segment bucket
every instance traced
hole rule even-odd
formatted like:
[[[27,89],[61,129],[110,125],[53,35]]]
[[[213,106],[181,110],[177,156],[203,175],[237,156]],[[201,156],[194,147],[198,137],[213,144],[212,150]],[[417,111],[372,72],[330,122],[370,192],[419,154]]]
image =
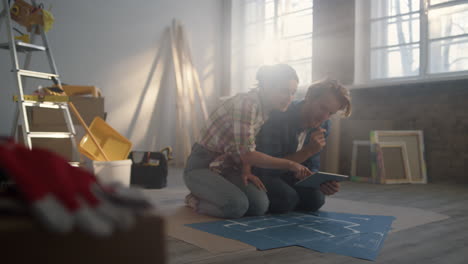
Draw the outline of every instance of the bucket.
[[[89,129],[92,133],[100,145],[103,150],[111,161],[118,161],[123,160],[127,158],[132,147],[132,143],[126,138],[119,133],[108,124],[104,120],[99,117],[95,117],[90,126],[89,125]],[[105,161],[104,156],[100,153],[98,148],[92,140],[90,136],[87,133],[81,140],[79,146],[79,151],[83,154],[88,158],[92,160],[99,161]]]
[[[118,182],[124,186],[129,187],[130,185],[130,180],[132,160],[128,159],[127,160],[107,161],[92,161],[92,167],[90,168],[99,180],[101,183],[106,184]]]

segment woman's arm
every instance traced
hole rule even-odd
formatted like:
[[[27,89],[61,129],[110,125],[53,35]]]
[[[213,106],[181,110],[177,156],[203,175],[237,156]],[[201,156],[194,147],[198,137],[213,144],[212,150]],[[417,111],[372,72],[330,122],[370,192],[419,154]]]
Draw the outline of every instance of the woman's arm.
[[[269,155],[256,151],[252,151],[244,154],[240,156],[243,163],[243,164],[247,164],[250,166],[254,166],[262,168],[283,169],[291,169],[293,165],[296,162],[285,159],[273,157]]]
[[[259,189],[265,191],[267,191],[266,188],[261,180],[256,176],[252,174],[251,170],[251,166],[245,163],[243,163],[242,170],[242,180],[247,187],[248,181],[250,181]]]
[[[243,163],[249,166],[255,166],[263,168],[280,169],[286,169],[295,172],[297,178],[301,179],[307,177],[313,173],[306,167],[296,162],[286,159],[273,157],[269,155],[256,151],[252,151],[244,154],[240,156]]]
[[[313,153],[315,152],[309,150],[305,148],[302,148],[302,149],[296,152],[286,156],[284,158],[298,163],[302,163],[318,152]]]

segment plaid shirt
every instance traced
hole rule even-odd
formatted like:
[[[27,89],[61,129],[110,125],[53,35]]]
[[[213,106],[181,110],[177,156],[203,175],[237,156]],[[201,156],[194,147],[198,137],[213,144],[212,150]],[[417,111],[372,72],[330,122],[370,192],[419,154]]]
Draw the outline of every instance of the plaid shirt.
[[[255,138],[261,127],[268,117],[264,113],[259,93],[256,88],[246,93],[241,93],[228,99],[219,106],[210,116],[207,122],[206,127],[202,130],[200,144],[209,150],[215,152],[220,153],[220,157],[216,160],[224,160],[230,157],[236,165],[240,164],[240,155],[249,152],[255,151],[256,147]]]

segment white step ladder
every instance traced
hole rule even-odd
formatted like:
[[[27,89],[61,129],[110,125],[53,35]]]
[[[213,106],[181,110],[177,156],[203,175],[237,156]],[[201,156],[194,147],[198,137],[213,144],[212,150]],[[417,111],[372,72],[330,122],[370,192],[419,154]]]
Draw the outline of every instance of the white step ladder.
[[[41,25],[34,25],[31,31],[31,43],[26,43],[15,39],[13,31],[13,21],[10,14],[10,9],[9,0],[3,0],[3,10],[0,14],[0,35],[1,31],[2,23],[6,21],[7,32],[8,36],[8,42],[4,43],[0,43],[0,48],[6,49],[10,50],[12,66],[12,71],[17,88],[18,95],[16,97],[17,107],[12,132],[12,134],[16,139],[18,135],[17,126],[21,125],[24,143],[28,148],[32,148],[32,138],[69,138],[73,149],[73,160],[77,161],[79,156],[77,149],[75,138],[76,134],[70,113],[67,101],[63,97],[58,100],[43,100],[45,99],[33,100],[38,97],[25,95],[23,88],[23,78],[34,78],[51,80],[56,85],[61,88],[61,82],[47,37]],[[31,131],[26,107],[33,107],[57,109],[63,111],[67,132],[35,132]],[[51,69],[51,73],[42,72],[27,70],[31,61],[31,57],[33,52],[45,52]],[[26,53],[24,65],[25,70],[20,68],[18,58],[18,53]],[[38,28],[42,40],[43,46],[34,44],[36,35],[35,33]],[[36,1],[32,0],[31,4],[36,7],[38,6]],[[12,6],[15,2],[10,0]],[[53,96],[47,97],[45,98],[55,98]]]

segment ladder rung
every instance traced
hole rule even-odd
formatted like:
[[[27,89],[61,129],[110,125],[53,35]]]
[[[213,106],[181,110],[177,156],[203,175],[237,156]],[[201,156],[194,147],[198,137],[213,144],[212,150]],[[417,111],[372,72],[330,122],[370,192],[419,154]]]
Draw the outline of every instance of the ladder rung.
[[[37,45],[24,42],[20,41],[16,40],[18,41],[15,41],[16,47],[17,52],[21,52],[40,51],[44,51],[47,49],[43,46]],[[9,49],[10,47],[8,42],[4,43],[0,43],[0,48],[5,49]]]
[[[36,103],[36,105],[30,105],[33,106],[37,106],[38,103],[46,102],[47,103],[58,103],[62,105],[70,100],[68,96],[63,96],[47,95],[43,96],[35,95],[23,95],[24,100],[25,102],[27,101],[33,104]],[[19,97],[15,95],[14,97],[13,95],[13,101],[17,102],[19,99]]]
[[[58,109],[62,108],[63,110],[63,105],[66,103],[58,102],[41,102],[29,101],[25,101],[22,103],[26,106],[31,107],[48,108],[53,109]]]
[[[73,138],[74,136],[72,133],[68,132],[29,132],[28,135],[29,137],[34,138]]]
[[[26,70],[21,69],[17,71],[21,76],[25,76],[30,77],[44,79],[55,79],[59,77],[59,75],[50,73],[39,72]]]

